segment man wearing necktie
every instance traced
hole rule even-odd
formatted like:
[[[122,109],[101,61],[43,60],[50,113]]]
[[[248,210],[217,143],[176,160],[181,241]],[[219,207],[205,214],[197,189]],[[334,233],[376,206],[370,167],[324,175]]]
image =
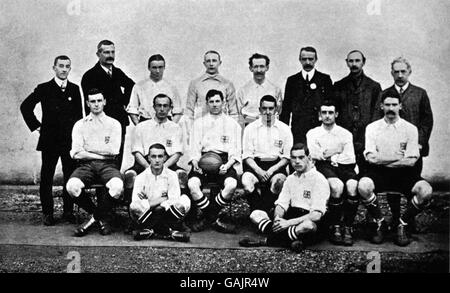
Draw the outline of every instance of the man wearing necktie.
[[[98,60],[97,64],[86,72],[82,77],[81,84],[84,96],[87,97],[87,94],[91,89],[96,88],[102,92],[106,100],[106,104],[104,111],[107,115],[119,121],[122,127],[122,142],[118,159],[119,169],[122,160],[125,134],[126,128],[129,124],[128,114],[125,109],[129,102],[132,89],[134,85],[134,81],[127,76],[120,68],[114,66],[113,64],[115,60],[115,47],[114,43],[108,40],[102,40],[97,47],[97,52]],[[89,111],[88,108],[86,113],[87,115]]]
[[[320,125],[317,114],[321,103],[325,100],[331,99],[332,83],[329,75],[319,72],[314,68],[318,58],[316,49],[312,47],[305,47],[300,50],[299,59],[303,69],[296,74],[289,77],[286,82],[285,93],[280,116],[280,121],[291,126],[294,139],[294,144],[298,142],[305,143],[308,130]]]
[[[421,158],[429,155],[429,141],[433,125],[433,115],[429,98],[426,91],[424,89],[414,85],[409,82],[409,77],[412,72],[411,66],[407,59],[399,57],[394,59],[391,65],[391,71],[394,81],[394,85],[384,90],[383,93],[390,92],[396,92],[400,94],[402,106],[400,113],[400,117],[411,123],[417,127],[419,132],[419,141],[420,157],[415,166],[419,176],[421,175],[423,162]],[[378,119],[383,116],[382,111],[376,111],[374,119]]]
[[[71,69],[71,62],[68,56],[61,55],[55,58],[53,69],[55,73],[55,77],[49,81],[38,85],[34,91],[22,103],[20,107],[24,120],[31,131],[37,130],[40,134],[38,144],[36,150],[41,151],[42,163],[40,178],[40,197],[42,208],[44,225],[52,225],[56,222],[53,216],[54,212],[52,189],[54,173],[59,158],[61,157],[62,168],[64,177],[64,187],[75,166],[74,162],[71,158],[69,153],[71,146],[71,134],[73,126],[83,116],[80,90],[78,86],[70,82],[67,78]],[[65,188],[63,190],[63,220],[71,222],[75,221],[73,214],[73,203]],[[40,122],[33,113],[35,106],[39,103],[41,103],[42,113],[42,118]]]

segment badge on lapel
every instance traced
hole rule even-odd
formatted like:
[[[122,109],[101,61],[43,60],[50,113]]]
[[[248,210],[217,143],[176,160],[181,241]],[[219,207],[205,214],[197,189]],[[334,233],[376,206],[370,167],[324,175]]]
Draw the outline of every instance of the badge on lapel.
[[[310,86],[311,89],[314,90],[318,87],[317,86],[315,83],[311,83]]]

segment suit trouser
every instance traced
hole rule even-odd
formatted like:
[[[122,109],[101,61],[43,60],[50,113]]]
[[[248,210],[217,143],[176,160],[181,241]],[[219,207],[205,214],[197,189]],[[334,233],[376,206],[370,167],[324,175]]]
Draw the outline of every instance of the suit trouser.
[[[73,201],[67,192],[65,187],[67,182],[75,168],[75,163],[70,156],[69,150],[42,150],[41,153],[42,163],[41,170],[40,193],[40,197],[42,208],[42,213],[48,215],[53,214],[54,210],[54,203],[52,191],[53,181],[56,166],[59,158],[61,158],[62,168],[64,181],[63,190],[63,211],[70,214],[73,210]]]

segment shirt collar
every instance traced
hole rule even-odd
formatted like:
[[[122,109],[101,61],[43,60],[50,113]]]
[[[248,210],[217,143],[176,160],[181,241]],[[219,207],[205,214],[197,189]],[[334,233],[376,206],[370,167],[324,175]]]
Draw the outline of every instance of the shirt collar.
[[[67,79],[63,80],[62,80],[55,76],[54,81],[55,79],[55,81],[59,87],[66,87],[67,85]],[[63,85],[65,86],[62,86]]]
[[[213,75],[206,73],[204,73],[201,77],[201,81],[205,81],[209,79],[214,79],[219,81],[220,82],[224,82],[224,78],[218,73]]]
[[[382,119],[386,128],[392,126],[397,129],[399,126],[400,125],[402,124],[403,119],[401,118],[399,118],[396,122],[392,124],[387,122],[384,117],[383,119]]]
[[[93,121],[95,119],[100,121],[103,122],[106,116],[107,115],[104,112],[100,113],[100,114],[96,116],[91,113],[88,113],[90,114],[86,116],[86,121]]]
[[[311,81],[313,78],[316,70],[315,69],[314,67],[311,71],[307,72],[304,70],[301,71],[302,75],[305,81],[306,79],[306,75],[310,76],[309,77],[309,81]]]
[[[396,84],[394,84],[395,88],[397,91],[398,92],[400,93],[400,88],[404,89],[403,90],[404,93],[409,86],[409,82],[406,83],[406,84],[401,87]]]
[[[261,116],[257,121],[256,123],[258,124],[256,125],[258,128],[261,127],[265,127],[267,126],[263,123],[262,118]],[[270,127],[278,127],[279,125],[279,120],[276,118],[274,118],[275,120],[274,124]]]
[[[327,130],[323,124],[322,123],[321,128],[324,132],[334,133],[336,131],[337,127],[337,126],[335,123],[333,126],[331,129],[332,130]]]
[[[101,64],[100,63],[101,68],[108,74],[108,73],[110,69],[106,67]],[[113,65],[111,68],[111,73],[113,69]]]
[[[303,178],[311,177],[313,173],[314,173],[316,169],[315,166],[312,166],[310,170],[306,172],[299,175],[297,171],[295,171],[295,175],[299,178],[305,177]]]

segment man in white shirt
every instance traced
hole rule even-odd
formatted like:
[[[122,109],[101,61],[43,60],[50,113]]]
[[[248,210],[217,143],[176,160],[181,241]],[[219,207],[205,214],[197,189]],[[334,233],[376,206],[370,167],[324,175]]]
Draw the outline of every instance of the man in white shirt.
[[[206,100],[209,111],[207,115],[198,119],[194,122],[192,133],[191,154],[190,162],[192,169],[189,175],[188,185],[192,199],[195,204],[202,212],[204,216],[200,221],[192,226],[192,230],[196,232],[204,230],[206,226],[212,223],[212,227],[220,232],[229,233],[234,233],[235,227],[232,225],[224,222],[218,216],[219,211],[230,202],[237,186],[237,174],[233,166],[241,161],[241,127],[234,119],[223,113],[224,94],[220,91],[215,89],[207,91]],[[209,174],[199,167],[199,162],[203,154],[211,152],[219,155],[223,163],[219,169],[218,174]],[[201,186],[209,181],[217,182],[222,189],[217,195],[211,194],[209,199],[202,193]]]
[[[167,156],[164,165],[168,168],[177,173],[180,178],[186,178],[180,184],[182,188],[182,193],[187,194],[187,172],[183,169],[178,167],[177,163],[184,152],[182,143],[183,137],[181,127],[176,123],[168,119],[168,115],[173,107],[171,98],[164,94],[159,94],[153,98],[153,105],[155,114],[153,119],[148,120],[138,123],[131,139],[131,151],[135,160],[134,165],[129,169],[125,171],[125,188],[124,195],[125,199],[131,200],[131,196],[136,176],[149,167],[150,163],[147,159],[150,146],[156,143],[162,144],[166,148]]]
[[[357,210],[359,202],[357,196],[357,176],[355,170],[356,163],[353,142],[353,135],[346,129],[336,124],[336,119],[338,115],[336,104],[331,101],[325,101],[320,104],[319,117],[323,124],[310,130],[306,134],[308,148],[315,163],[316,169],[327,178],[330,187],[331,195],[328,204],[328,218],[330,226],[330,241],[335,244],[350,246],[353,244],[352,233],[352,226]]]
[[[256,240],[246,237],[239,241],[239,245],[247,247],[268,245],[269,246],[290,246],[291,249],[297,252],[303,250],[305,245],[314,241],[314,235],[318,228],[321,219],[326,210],[327,202],[330,195],[330,190],[326,178],[314,168],[307,146],[301,143],[296,143],[291,150],[290,157],[292,166],[295,172],[287,177],[282,190],[275,204],[275,210],[273,216],[273,220],[267,216],[263,215],[259,218],[259,225],[266,225],[270,232],[266,238],[262,240]]]
[[[130,101],[127,107],[127,111],[131,118],[132,122],[136,125],[142,121],[154,118],[155,114],[155,111],[153,107],[153,98],[159,94],[165,94],[171,98],[173,105],[172,111],[168,114],[174,122],[178,123],[179,120],[183,112],[182,104],[177,88],[163,78],[166,63],[164,58],[161,54],[151,55],[148,61],[148,67],[150,74],[149,78],[141,81],[134,85],[130,98]]]
[[[259,109],[259,105],[261,97],[268,95],[275,97],[277,103],[277,107],[276,111],[277,115],[281,112],[282,99],[282,93],[281,89],[266,78],[266,73],[269,69],[270,60],[268,56],[256,53],[249,58],[249,68],[253,75],[253,79],[247,82],[237,93],[237,105],[240,117],[240,123],[245,126],[254,121],[257,120],[260,114]]]
[[[137,240],[156,238],[185,242],[189,241],[190,237],[189,233],[178,231],[174,229],[178,223],[182,221],[190,209],[190,200],[185,194],[181,194],[177,174],[165,166],[167,155],[165,147],[162,144],[156,143],[149,147],[148,155],[149,167],[136,177],[130,209],[132,216],[138,223],[138,229],[134,234],[134,239]]]
[[[257,220],[263,215],[267,216],[273,212],[274,203],[280,192],[287,175],[286,167],[289,162],[289,153],[293,143],[293,138],[289,126],[280,121],[276,117],[277,102],[274,96],[266,95],[261,98],[259,110],[261,115],[259,119],[249,124],[244,130],[243,143],[243,168],[244,172],[241,179],[243,187],[248,199],[251,211],[250,218],[254,224],[259,224]],[[258,226],[259,232],[266,233],[266,225]]]
[[[384,117],[368,125],[366,129],[366,135],[364,155],[370,166],[366,174],[362,175],[358,185],[358,190],[369,213],[375,221],[374,230],[370,241],[377,244],[383,243],[386,225],[379,206],[376,195],[377,192],[388,191],[399,192],[406,196],[409,200],[406,210],[401,217],[393,220],[396,231],[394,242],[400,246],[407,246],[411,241],[408,229],[413,223],[416,215],[424,209],[432,196],[432,188],[429,183],[422,179],[417,172],[414,166],[419,157],[418,132],[417,127],[398,116],[402,107],[400,95],[395,92],[384,92],[381,97]]]
[[[95,222],[98,222],[101,235],[107,235],[111,233],[111,229],[107,218],[112,208],[112,198],[118,199],[122,193],[123,189],[123,183],[121,174],[117,167],[117,158],[121,144],[121,124],[116,120],[106,115],[103,111],[106,101],[99,89],[91,89],[88,93],[87,100],[87,104],[91,114],[75,123],[72,133],[72,147],[70,153],[73,159],[78,160],[80,165],[72,174],[66,185],[66,189],[71,196],[75,198],[75,202],[87,212],[91,215],[88,220],[76,229],[75,236],[81,237],[85,235]],[[108,190],[108,195],[102,194],[97,201],[97,207],[81,189],[95,182],[97,178],[103,183]]]

